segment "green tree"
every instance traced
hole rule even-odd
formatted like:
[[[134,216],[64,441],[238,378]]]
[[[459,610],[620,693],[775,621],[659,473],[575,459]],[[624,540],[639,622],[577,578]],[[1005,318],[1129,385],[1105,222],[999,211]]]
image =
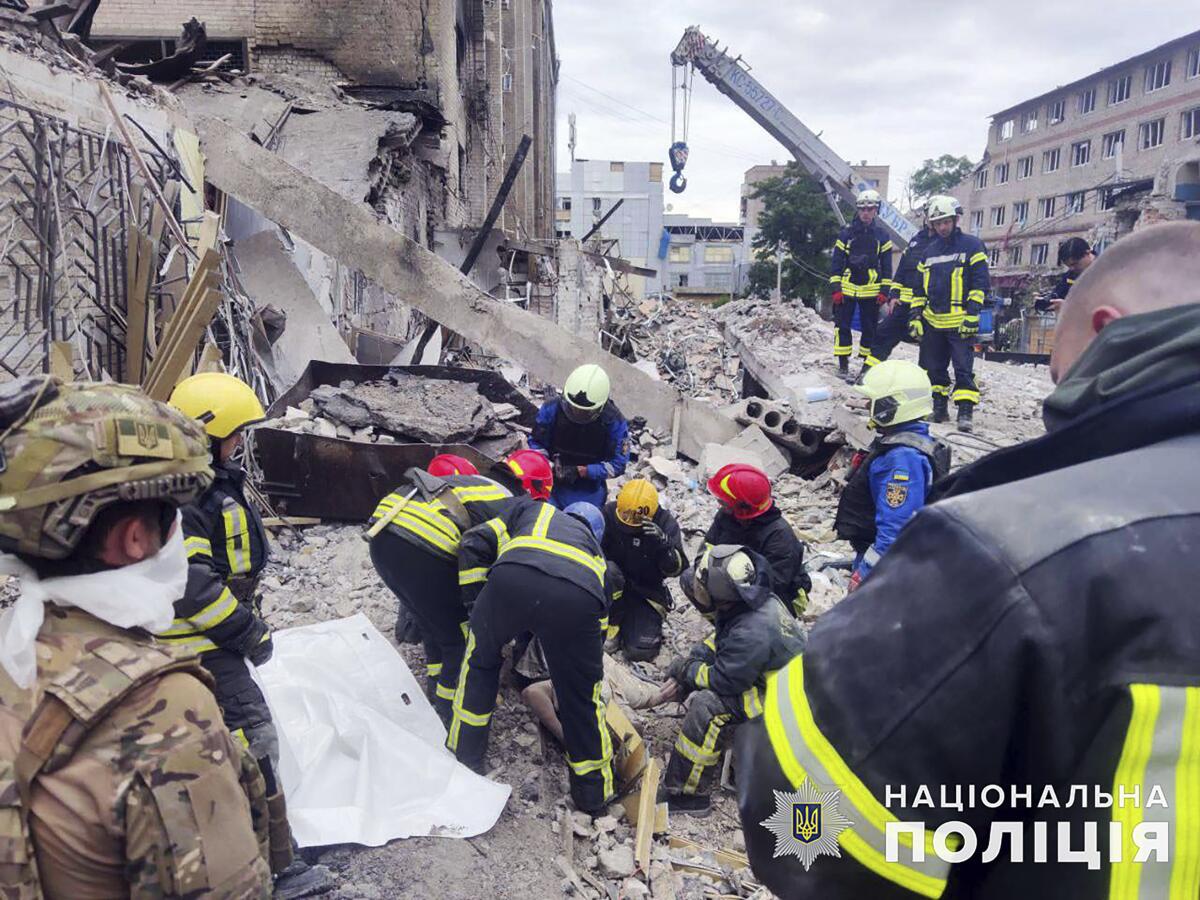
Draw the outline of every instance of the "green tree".
[[[836,239],[840,226],[819,183],[795,162],[789,164],[783,175],[759,183],[752,197],[764,201],[764,209],[759,221],[759,232],[752,244],[757,259],[748,272],[746,296],[769,298],[777,285],[776,253],[782,252],[782,294],[785,299],[801,298],[806,305],[815,306],[817,298],[828,291],[829,252]],[[851,211],[845,210],[848,219]]]
[[[908,189],[910,205],[915,206],[920,201],[934,195],[948,193],[968,176],[974,168],[974,164],[966,157],[944,154],[936,159],[927,159],[909,177]]]

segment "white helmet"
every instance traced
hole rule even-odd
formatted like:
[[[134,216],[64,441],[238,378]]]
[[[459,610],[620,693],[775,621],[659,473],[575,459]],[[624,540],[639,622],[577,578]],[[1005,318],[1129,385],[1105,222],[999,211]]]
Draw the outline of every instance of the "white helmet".
[[[879,192],[873,189],[866,189],[859,193],[856,200],[856,207],[860,209],[868,207],[879,207],[881,203],[881,198]]]
[[[961,215],[961,208],[956,199],[946,195],[937,195],[929,199],[926,208],[926,214],[929,222]]]

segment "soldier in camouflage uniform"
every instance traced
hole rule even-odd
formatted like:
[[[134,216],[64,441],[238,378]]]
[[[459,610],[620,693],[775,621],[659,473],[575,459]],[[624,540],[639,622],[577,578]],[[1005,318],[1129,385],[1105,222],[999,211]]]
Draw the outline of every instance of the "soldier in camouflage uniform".
[[[196,423],[128,386],[63,383],[49,376],[0,385],[0,571],[18,575],[20,596],[0,614],[0,894],[6,898],[266,898],[270,892],[265,784],[255,762],[226,730],[202,666],[127,624],[169,625],[172,597],[186,583],[186,565],[176,508],[194,499],[211,481],[205,436]]]

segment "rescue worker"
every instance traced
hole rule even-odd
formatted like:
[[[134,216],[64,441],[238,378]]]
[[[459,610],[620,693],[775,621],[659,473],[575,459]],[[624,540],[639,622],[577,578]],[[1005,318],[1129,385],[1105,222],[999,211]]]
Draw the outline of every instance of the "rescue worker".
[[[211,678],[194,658],[174,653],[149,635],[173,621],[173,601],[184,589],[188,570],[177,510],[205,490],[212,478],[204,432],[196,423],[131,386],[64,382],[49,376],[9,380],[0,389],[0,571],[14,577],[19,596],[0,615],[0,762],[5,770],[0,829],[0,895],[67,900],[97,897],[163,898],[188,896],[269,897],[268,822],[264,781],[253,759],[224,726],[210,688]]]
[[[919,341],[922,333],[920,318],[911,316],[914,290],[918,285],[918,265],[922,261],[925,249],[936,235],[927,219],[928,201],[922,209],[922,214],[925,218],[921,229],[910,242],[901,256],[893,277],[888,303],[883,309],[887,315],[878,325],[864,369],[859,378],[860,382],[867,369],[887,360],[901,341],[910,336]]]
[[[770,589],[768,565],[762,557],[742,546],[721,545],[708,549],[698,566],[695,605],[707,617],[715,619],[716,632],[693,649],[688,657],[674,661],[668,668],[668,680],[657,698],[659,702],[682,701],[690,695],[687,711],[665,772],[664,792],[671,811],[705,817],[711,809],[710,793],[718,771],[721,754],[730,744],[739,725],[762,714],[762,695],[767,675],[783,666],[804,648],[805,636],[796,617]]]
[[[1073,237],[1060,244],[1058,251],[1058,264],[1066,269],[1061,275],[1051,292],[1035,301],[1035,310],[1042,312],[1052,311],[1055,304],[1065,300],[1076,281],[1097,257],[1093,249],[1084,238]]]
[[[1081,277],[1062,306],[1050,368],[1057,385],[1042,406],[1047,435],[987,455],[935,487],[935,501],[916,515],[863,587],[824,615],[811,632],[806,651],[768,681],[763,719],[742,728],[737,741],[739,806],[751,864],[760,881],[781,898],[1056,897],[1079,899],[1200,896],[1200,825],[1193,796],[1200,779],[1200,622],[1195,609],[1195,585],[1200,582],[1200,480],[1194,476],[1200,447],[1200,306],[1177,288],[1200,281],[1200,223],[1177,222],[1149,227],[1115,242]],[[777,812],[776,792],[796,792],[807,779],[836,796],[839,813],[854,824],[834,835],[842,855],[818,857],[807,870],[796,858],[777,853],[776,838],[761,823]],[[969,826],[978,843],[963,862],[947,863],[933,850],[932,832],[952,820]],[[924,823],[925,857],[919,862],[902,833],[892,862],[884,858],[885,826],[896,820]],[[1000,788],[999,805],[983,791],[990,784]],[[913,797],[923,786],[935,800]],[[826,825],[834,812],[822,802]]]
[[[881,201],[878,191],[867,189],[857,196],[855,219],[840,231],[832,253],[830,278],[835,326],[835,355],[841,376],[849,379],[849,359],[854,350],[852,323],[856,308],[860,316],[859,354],[865,367],[870,365],[870,356],[881,306],[887,302],[892,285],[892,256],[893,244],[880,224],[876,221]]]
[[[771,591],[781,598],[796,616],[800,616],[807,606],[811,581],[804,567],[804,547],[773,501],[770,482],[765,473],[753,466],[735,463],[724,466],[707,482],[708,491],[719,501],[721,507],[705,535],[700,554],[717,545],[730,544],[742,545],[764,557],[769,566],[768,580]],[[684,571],[679,583],[686,596],[694,602],[695,567]]]
[[[272,837],[270,859],[277,897],[304,897],[330,889],[328,870],[310,867],[295,851],[287,818],[286,799],[278,779],[279,739],[266,699],[246,664],[258,666],[270,659],[273,648],[269,626],[263,621],[257,585],[270,555],[263,520],[245,496],[246,473],[239,462],[246,428],[265,419],[265,412],[252,388],[240,379],[224,373],[208,372],[187,377],[176,386],[169,400],[172,407],[201,423],[208,436],[215,478],[206,491],[182,509],[182,525],[188,562],[187,588],[176,602],[174,623],[158,633],[161,640],[181,650],[198,654],[202,665],[214,677],[214,691],[225,722],[234,736],[245,743],[261,768],[266,785]]]
[[[529,496],[508,503],[500,515],[463,533],[459,548],[459,582],[470,617],[466,651],[453,701],[453,715],[446,745],[462,762],[477,771],[484,772],[490,720],[496,701],[503,647],[516,636],[529,631],[540,641],[557,701],[569,770],[570,792],[577,809],[589,813],[601,812],[614,795],[613,747],[606,723],[605,704],[601,696],[603,677],[603,630],[607,624],[605,564],[599,542],[590,526],[548,503],[554,476],[547,461],[534,453],[518,474]]]
[[[949,421],[948,404],[951,399],[957,404],[957,430],[970,433],[973,429],[973,411],[979,400],[979,393],[973,376],[974,346],[979,329],[980,313],[990,285],[987,255],[983,242],[975,236],[964,233],[958,226],[961,209],[954,197],[933,198],[928,207],[928,217],[937,236],[926,247],[923,261],[917,266],[920,277],[914,291],[913,310],[921,312],[913,331],[922,333],[919,358],[921,367],[928,373],[933,389],[934,423]],[[953,364],[955,384],[951,395],[948,369]]]
[[[555,487],[551,502],[561,509],[577,501],[588,502],[601,509],[607,499],[607,479],[623,475],[629,460],[628,423],[610,397],[610,380],[603,368],[593,363],[577,367],[567,379],[562,395],[544,403],[539,410],[529,441],[529,447],[543,452],[551,459],[554,470]]]
[[[603,547],[606,559],[618,567],[624,579],[623,593],[610,612],[609,637],[616,637],[629,661],[647,661],[657,656],[662,643],[663,623],[673,601],[664,579],[680,576],[687,564],[679,524],[672,513],[661,506],[658,491],[647,479],[631,479],[621,489],[616,500],[604,506],[605,525]]]
[[[871,369],[858,391],[869,399],[869,426],[880,434],[865,454],[859,454],[853,463],[839,502],[834,527],[838,537],[851,543],[857,555],[850,582],[850,592],[856,589],[888,550],[908,520],[924,505],[933,481],[949,473],[951,448],[931,435],[925,418],[933,412],[930,379],[920,367],[908,361],[890,360]]]
[[[382,580],[419,625],[425,653],[427,695],[445,724],[449,726],[452,700],[465,647],[467,613],[462,604],[458,586],[457,554],[462,531],[493,518],[513,495],[506,487],[480,474],[467,460],[444,453],[431,459],[424,479],[417,471],[381,500],[370,519],[373,527],[382,520],[388,522],[369,539],[371,559]],[[516,458],[541,455],[529,450],[517,452]]]

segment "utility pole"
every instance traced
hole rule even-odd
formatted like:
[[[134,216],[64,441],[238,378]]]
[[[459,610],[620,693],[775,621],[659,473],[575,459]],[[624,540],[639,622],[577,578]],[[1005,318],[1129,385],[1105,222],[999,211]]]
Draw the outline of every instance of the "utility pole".
[[[573,165],[575,161],[575,151],[577,143],[576,114],[572,112],[568,116],[569,126],[569,138],[568,145],[570,153],[570,158]]]
[[[777,303],[782,303],[782,246],[777,243],[775,251],[777,273],[775,295],[775,299]]]

